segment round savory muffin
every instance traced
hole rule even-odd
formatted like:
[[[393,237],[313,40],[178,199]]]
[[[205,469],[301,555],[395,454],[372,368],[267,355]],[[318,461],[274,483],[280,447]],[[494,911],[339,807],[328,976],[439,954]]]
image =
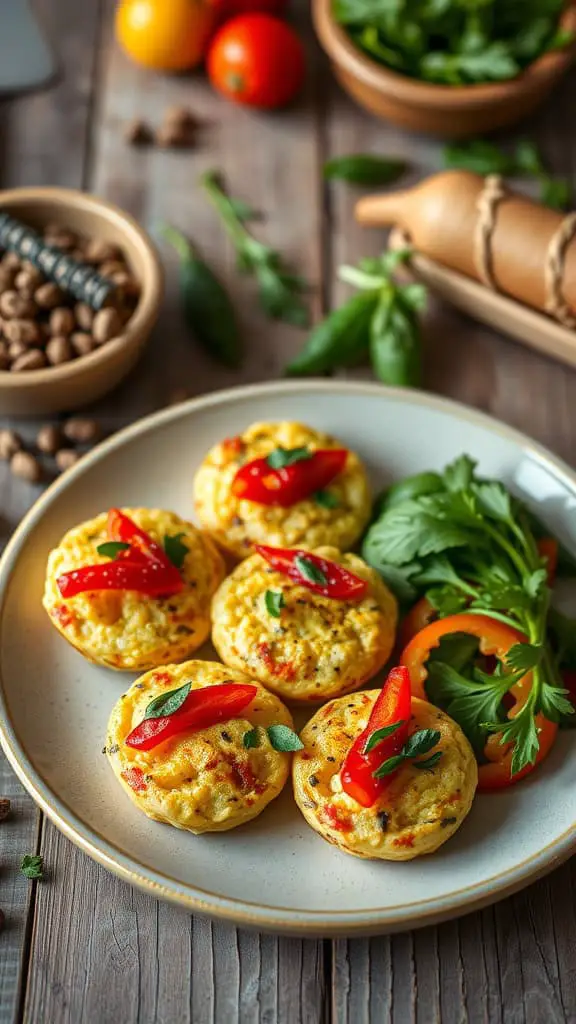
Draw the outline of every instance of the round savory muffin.
[[[342,554],[336,548],[324,547],[311,553],[341,566],[369,584],[366,592],[360,599],[339,599],[324,596],[276,570],[258,553],[238,565],[219,587],[212,602],[212,641],[223,662],[250,675],[287,700],[318,702],[355,690],[372,678],[387,661],[394,645],[397,616],[396,600],[378,574],[359,557],[350,553]]]
[[[280,547],[295,547],[303,544],[310,548],[328,544],[345,551],[355,544],[367,524],[371,509],[371,496],[365,470],[357,455],[349,449],[343,470],[321,491],[286,507],[260,503],[234,495],[232,486],[238,470],[254,460],[265,458],[280,449],[290,452],[301,450],[313,453],[319,450],[346,448],[339,441],[302,424],[291,422],[255,423],[237,437],[225,440],[209,451],[196,475],[194,485],[195,507],[202,526],[210,532],[221,546],[240,558],[244,558],[256,544],[268,544]]]
[[[281,792],[289,774],[291,754],[273,749],[267,730],[272,725],[293,726],[291,715],[278,698],[250,679],[217,663],[190,661],[179,665],[169,665],[141,676],[117,702],[109,720],[105,750],[115,774],[134,803],[149,817],[195,833],[232,829],[254,818]],[[154,698],[187,684],[194,690],[227,683],[254,684],[257,694],[237,717],[193,731],[184,731],[148,750],[138,750],[125,744],[127,736],[144,718],[147,707]],[[255,737],[256,745],[250,746],[244,741],[247,733]]]
[[[225,573],[222,557],[208,536],[172,512],[155,509],[134,508],[122,510],[138,527],[146,531],[155,542],[164,545],[167,537],[176,538],[186,549],[180,570],[184,585],[181,591],[171,596],[152,596],[133,590],[91,590],[64,600],[56,582],[61,575],[88,566],[110,563],[110,557],[98,553],[97,548],[110,540],[107,530],[108,516],[104,513],[69,530],[49,556],[43,603],[53,623],[63,636],[89,660],[120,670],[142,671],[168,662],[184,660],[200,647],[210,633],[210,601]]]
[[[295,799],[306,820],[323,838],[348,853],[365,858],[389,860],[407,860],[435,851],[455,833],[470,810],[477,785],[477,765],[471,746],[458,725],[443,712],[428,702],[412,697],[411,731],[433,729],[440,733],[440,740],[434,749],[442,753],[436,765],[429,770],[418,769],[412,760],[404,761],[383,792],[372,806],[364,807],[342,790],[340,772],[347,753],[354,740],[366,726],[374,703],[380,694],[379,689],[359,693],[331,702],[316,713],[300,734],[305,747],[294,756],[293,769]]]

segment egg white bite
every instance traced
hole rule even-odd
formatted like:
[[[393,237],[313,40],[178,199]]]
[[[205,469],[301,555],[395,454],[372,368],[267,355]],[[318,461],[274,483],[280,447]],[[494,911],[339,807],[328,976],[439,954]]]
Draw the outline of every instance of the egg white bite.
[[[253,819],[281,792],[289,775],[291,754],[274,749],[267,732],[268,726],[281,725],[293,728],[292,716],[280,700],[253,680],[218,663],[193,660],[182,664],[165,666],[140,677],[118,701],[112,711],[108,726],[105,751],[116,776],[130,798],[148,817],[197,834],[232,829]],[[126,737],[144,718],[146,708],[153,699],[168,691],[181,687],[188,682],[193,690],[225,683],[253,683],[257,688],[256,696],[238,717],[195,731],[185,732],[165,741],[147,752],[126,745]],[[248,748],[244,744],[245,734],[257,728],[258,745]]]
[[[102,514],[69,530],[48,557],[43,604],[52,622],[66,640],[89,660],[119,670],[142,671],[168,662],[186,659],[203,644],[210,632],[210,601],[225,573],[223,559],[208,535],[172,512],[158,509],[129,508],[122,511],[161,545],[166,537],[180,536],[187,550],[181,569],[184,585],[179,593],[161,598],[126,590],[89,591],[67,599],[62,598],[56,581],[61,575],[86,566],[109,562],[109,558],[98,553],[97,547],[108,540],[107,513]]]
[[[372,708],[381,691],[371,690],[332,701],[316,713],[303,729],[300,737],[305,747],[294,756],[293,779],[295,799],[307,822],[326,840],[347,853],[366,858],[389,860],[407,860],[434,852],[454,834],[470,811],[477,784],[477,765],[471,746],[459,726],[443,712],[428,702],[412,697],[411,731],[433,729],[440,733],[439,743],[434,749],[442,753],[433,770],[421,770],[410,760],[405,761],[372,807],[363,807],[342,789],[340,771],[350,746],[367,725]]]
[[[287,700],[319,702],[359,688],[375,675],[389,658],[394,644],[397,619],[397,603],[380,576],[359,557],[350,553],[342,554],[335,548],[325,547],[314,550],[313,554],[342,566],[369,584],[367,592],[361,599],[337,600],[313,591],[276,570],[259,554],[252,555],[237,566],[218,588],[212,603],[212,641],[223,662],[250,675]],[[267,597],[274,594],[278,605],[275,617],[269,610]]]
[[[329,505],[322,503],[314,495],[289,507],[264,505],[235,496],[232,492],[232,484],[239,469],[250,461],[267,456],[276,449],[306,448],[310,451],[348,447],[334,438],[305,425],[293,422],[256,423],[234,438],[224,440],[209,451],[195,476],[194,485],[195,508],[202,526],[212,534],[218,544],[239,558],[244,558],[257,543],[283,547],[332,545],[342,550],[350,549],[359,538],[368,522],[371,510],[371,494],[365,470],[358,456],[349,450],[344,470],[328,485]]]

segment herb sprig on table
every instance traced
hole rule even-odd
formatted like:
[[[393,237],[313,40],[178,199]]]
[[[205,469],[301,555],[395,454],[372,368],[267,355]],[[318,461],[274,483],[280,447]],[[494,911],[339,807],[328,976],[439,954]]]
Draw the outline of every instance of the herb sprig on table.
[[[471,3],[467,0],[387,0],[376,4],[373,0],[333,0],[332,8],[336,21],[345,27],[355,44],[375,61],[408,76],[445,85],[463,85],[512,79],[544,52],[568,45],[573,39],[572,33],[564,31],[559,24],[564,0],[483,0]]]
[[[306,326],[309,319],[308,309],[301,297],[308,289],[306,280],[288,270],[280,253],[256,239],[246,230],[245,222],[254,212],[243,203],[228,196],[221,186],[216,171],[209,171],[202,176],[201,183],[216,211],[236,251],[238,269],[242,272],[254,276],[257,282],[259,301],[265,313],[273,319],[279,319],[296,326]]]
[[[528,641],[514,645],[492,675],[473,662],[478,643],[473,638],[454,635],[444,641],[443,655],[436,654],[429,668],[428,694],[459,722],[477,749],[482,749],[490,733],[497,733],[501,741],[515,745],[511,771],[515,773],[534,761],[539,745],[535,716],[541,711],[550,721],[558,722],[575,713],[559,676],[562,665],[561,644],[550,642],[556,614],[550,611],[551,592],[547,582],[546,565],[537,548],[538,523],[502,483],[477,476],[473,459],[463,455],[439,474],[419,474],[402,482],[402,489],[394,488],[381,501],[378,515],[368,531],[363,544],[363,556],[386,579],[401,601],[409,602],[424,594],[441,618],[461,611],[489,616],[521,631]],[[514,718],[508,719],[502,702],[505,694],[531,670],[533,684],[528,698]]]
[[[418,386],[421,378],[421,343],[419,321],[419,313],[425,304],[426,289],[418,284],[400,284],[393,277],[395,269],[409,258],[411,250],[405,249],[388,252],[379,258],[362,260],[357,267],[343,266],[339,272],[340,278],[357,289],[357,294],[331,313],[312,330],[301,352],[289,365],[286,372],[293,376],[320,374],[357,363],[368,357],[378,379],[387,384],[401,386]]]
[[[469,170],[482,175],[495,174],[510,176],[531,178],[539,184],[541,202],[556,209],[563,210],[569,205],[571,196],[569,180],[554,176],[547,170],[542,155],[534,142],[527,139],[520,140],[511,153],[505,151],[493,142],[481,138],[464,143],[454,143],[446,146],[443,152],[444,167]]]

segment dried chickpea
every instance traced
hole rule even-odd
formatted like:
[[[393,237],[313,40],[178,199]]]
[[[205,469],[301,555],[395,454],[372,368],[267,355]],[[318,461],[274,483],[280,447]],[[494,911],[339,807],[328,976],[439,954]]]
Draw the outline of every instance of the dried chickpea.
[[[53,455],[60,449],[62,442],[62,438],[61,433],[58,427],[52,424],[47,424],[39,430],[36,440],[36,445],[40,451],[46,454]]]
[[[25,290],[33,290],[42,283],[44,279],[42,273],[34,267],[30,269],[24,268],[18,272],[14,280],[15,287],[20,291]]]
[[[22,441],[20,437],[15,431],[8,429],[2,429],[0,432],[0,459],[5,460],[10,460],[15,453],[21,450],[22,446]]]
[[[66,421],[62,429],[63,434],[66,439],[76,444],[91,444],[98,440],[101,434],[100,425],[93,419],[78,417],[73,417]]]
[[[97,239],[91,239],[85,247],[84,257],[87,262],[98,264],[119,260],[121,255],[117,246],[112,243]]]
[[[77,463],[81,456],[77,451],[67,448],[63,448],[55,453],[55,461],[59,470],[63,472]]]
[[[74,351],[77,356],[81,356],[86,355],[93,351],[98,347],[91,334],[83,332],[74,332],[70,337],[70,341]]]
[[[38,287],[34,294],[34,299],[37,305],[42,309],[51,310],[58,306],[63,300],[64,296],[60,288],[55,284],[51,282],[46,282]]]
[[[36,304],[30,299],[22,297],[16,290],[9,290],[0,295],[0,314],[7,319],[11,319],[15,318],[24,319],[33,318],[37,311]]]
[[[45,367],[47,361],[44,352],[38,349],[29,349],[15,359],[10,368],[12,372],[25,372],[40,369]]]
[[[83,331],[90,331],[91,329],[94,317],[94,312],[88,304],[80,302],[74,306],[74,313],[77,324]]]
[[[21,319],[13,319],[5,322],[3,329],[4,336],[9,342],[16,343],[20,343],[25,346],[34,346],[40,344],[42,340],[40,329],[38,324],[35,320]]]
[[[36,458],[28,452],[22,451],[17,451],[13,456],[10,463],[11,472],[16,476],[33,483],[40,481],[42,474],[42,470],[40,464]]]

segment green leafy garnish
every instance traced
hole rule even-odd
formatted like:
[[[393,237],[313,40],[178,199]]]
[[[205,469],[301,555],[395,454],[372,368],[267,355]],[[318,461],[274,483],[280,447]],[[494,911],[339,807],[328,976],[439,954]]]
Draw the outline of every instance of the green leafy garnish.
[[[353,184],[378,186],[392,183],[403,174],[407,166],[406,161],[369,154],[353,154],[345,156],[334,158],[325,163],[323,170],[324,177],[329,180],[337,179],[346,181]]]
[[[259,732],[257,727],[255,727],[243,734],[243,744],[244,748],[248,749],[257,748],[260,744]]]
[[[285,601],[283,591],[277,591],[267,590],[265,594],[265,605],[268,612],[273,618],[280,618],[281,611],[285,606]]]
[[[297,463],[301,461],[309,460],[313,454],[308,448],[304,447],[289,449],[278,447],[269,454],[266,458],[267,464],[273,469],[278,470]]]
[[[98,545],[96,550],[98,554],[111,559],[115,559],[121,552],[130,549],[130,544],[123,542],[109,541]]]
[[[34,880],[41,880],[43,877],[43,857],[40,855],[24,855],[21,861],[20,868],[22,874],[28,878]]]
[[[356,266],[342,266],[339,271],[340,278],[360,292],[314,327],[303,349],[287,368],[286,373],[294,376],[323,373],[341,367],[345,367],[369,358],[376,376],[384,383],[397,386],[417,386],[421,378],[421,353],[419,315],[425,303],[427,290],[420,284],[398,284],[393,275],[398,266],[410,258],[411,249],[388,251],[378,259],[364,259]]]
[[[374,747],[384,739],[396,732],[401,726],[405,724],[403,721],[397,721],[389,726],[383,727],[374,731],[368,739],[364,747],[363,752],[365,754],[369,753]]]
[[[491,141],[478,139],[463,143],[453,143],[445,147],[443,154],[445,167],[466,169],[483,175],[497,174],[535,179],[539,185],[541,202],[556,209],[563,210],[570,204],[571,190],[568,180],[554,177],[550,174],[536,145],[532,140],[520,140],[512,152],[505,151]]]
[[[327,509],[333,509],[339,507],[340,503],[339,499],[333,492],[326,490],[321,490],[313,494],[313,500],[319,505]]]
[[[427,696],[458,722],[480,757],[491,733],[497,733],[500,742],[514,744],[512,767],[514,774],[535,760],[539,744],[535,716],[540,713],[552,721],[563,722],[574,714],[560,675],[560,667],[576,663],[576,644],[570,622],[551,608],[545,561],[538,551],[533,517],[502,483],[478,477],[473,459],[462,455],[438,475],[430,477],[430,487],[391,488],[380,500],[378,514],[365,535],[362,551],[365,560],[380,572],[401,600],[410,601],[426,595],[440,618],[460,612],[490,616],[522,632],[527,640],[513,645],[491,674],[486,672],[475,638],[457,634],[444,637],[428,660]],[[509,719],[505,696],[530,672],[531,688],[520,711]]]
[[[297,326],[306,326],[309,319],[308,311],[300,296],[307,290],[307,282],[286,267],[280,253],[254,238],[244,227],[245,215],[238,216],[238,200],[231,201],[221,187],[216,172],[210,171],[202,175],[201,182],[234,246],[236,252],[238,269],[242,272],[253,275],[257,280],[260,304],[269,317],[282,320]]]
[[[326,585],[327,581],[326,575],[317,565],[304,555],[297,555],[293,561],[300,574],[307,581],[315,584]]]
[[[165,552],[169,559],[177,569],[181,569],[189,550],[186,544],[180,539],[186,535],[182,532],[174,536],[165,535],[163,542]]]
[[[289,726],[279,724],[269,726],[266,730],[271,744],[276,751],[285,752],[295,751],[303,749],[304,745],[297,734]]]
[[[443,753],[439,751],[426,760],[418,762],[414,759],[427,753],[439,742],[441,735],[439,731],[431,729],[424,729],[416,732],[409,736],[401,751],[383,762],[376,771],[372,773],[375,778],[382,778],[393,772],[407,759],[413,760],[416,768],[431,770],[436,765]],[[396,723],[396,728],[402,723]]]
[[[515,77],[528,65],[549,50],[568,45],[574,34],[561,28],[560,21],[564,0],[525,0],[514,2],[499,0],[361,0],[332,0],[332,10],[335,20],[345,27],[354,44],[373,60],[407,76],[452,86],[508,80]]]
[[[173,714],[182,706],[189,694],[191,689],[191,683],[187,682],[180,687],[166,692],[158,696],[151,701],[146,708],[144,716],[145,720],[150,718],[167,717]]]

